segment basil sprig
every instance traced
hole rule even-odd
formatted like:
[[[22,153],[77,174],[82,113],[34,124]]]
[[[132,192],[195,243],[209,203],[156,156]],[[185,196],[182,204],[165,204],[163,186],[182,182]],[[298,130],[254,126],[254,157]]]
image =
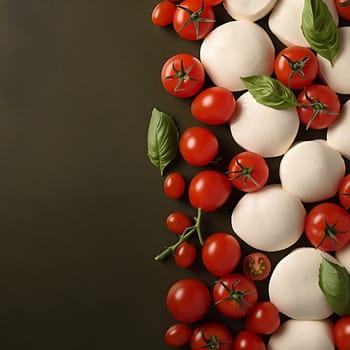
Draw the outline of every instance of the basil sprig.
[[[321,0],[305,0],[302,15],[302,21],[301,28],[305,38],[310,45],[312,49],[322,56],[330,61],[332,66],[340,48],[340,41],[338,28],[327,5]]]
[[[255,75],[257,76],[241,77],[240,79],[256,101],[264,105],[277,109],[284,109],[297,106],[298,102],[296,97],[292,90],[283,85],[280,81],[269,76],[265,75]]]
[[[174,121],[171,116],[155,108],[153,108],[149,125],[148,130],[147,142],[148,146],[148,157],[153,165],[159,168],[161,176],[163,176],[165,167],[175,158],[178,148],[178,129]]]
[[[327,303],[332,310],[337,314],[341,316],[350,315],[350,276],[346,269],[342,266],[323,258],[320,265],[319,274],[319,285],[325,297]]]

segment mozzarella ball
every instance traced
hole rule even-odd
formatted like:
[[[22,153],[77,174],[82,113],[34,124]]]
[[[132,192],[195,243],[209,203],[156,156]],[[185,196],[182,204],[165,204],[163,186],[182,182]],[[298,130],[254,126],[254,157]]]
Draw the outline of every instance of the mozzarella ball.
[[[350,273],[350,244],[347,244],[346,246],[336,251],[335,256],[339,263],[344,266],[349,273]]]

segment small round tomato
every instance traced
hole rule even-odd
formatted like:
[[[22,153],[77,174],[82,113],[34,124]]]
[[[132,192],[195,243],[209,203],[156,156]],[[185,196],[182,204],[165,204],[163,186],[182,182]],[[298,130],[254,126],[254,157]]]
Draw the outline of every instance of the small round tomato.
[[[266,346],[264,342],[261,337],[260,337],[256,334],[252,332],[247,330],[242,330],[244,331],[239,332],[236,337],[234,341],[234,345],[233,350],[266,350]]]
[[[255,281],[265,280],[269,275],[271,271],[271,264],[270,260],[266,255],[261,252],[253,252],[253,253],[246,255],[243,260],[242,265],[244,274],[251,279]]]
[[[214,170],[203,170],[195,175],[190,182],[188,190],[188,194],[190,203],[194,208],[201,208],[205,212],[211,212],[215,211],[225,204],[229,197],[231,192],[231,184],[227,179],[225,175],[218,171]]]
[[[168,291],[166,301],[167,307],[169,312],[178,322],[187,323],[197,322],[205,316],[209,309],[211,297],[208,287],[201,281],[195,278],[188,278],[179,280],[172,285]]]
[[[340,112],[341,104],[338,96],[331,88],[326,85],[319,84],[315,84],[307,87],[299,94],[297,98],[299,105],[297,109],[300,121],[306,126],[306,130],[310,129],[324,129],[330,126],[337,118]]]
[[[166,225],[169,230],[174,233],[178,235],[182,234],[186,228],[192,226],[192,222],[189,216],[181,212],[174,212],[170,214],[169,214],[166,219]]]
[[[245,317],[248,312],[252,309],[257,302],[258,298],[258,292],[254,282],[241,273],[233,273],[221,277],[215,284],[212,291],[213,299],[215,305],[220,313],[229,318],[240,318]]]
[[[161,71],[161,82],[166,91],[172,95],[181,98],[186,98],[191,97],[198,93],[203,86],[205,78],[205,73],[203,65],[198,58],[190,54],[185,53],[181,53],[171,56],[163,65]]]
[[[165,177],[163,184],[163,189],[166,196],[172,199],[179,199],[184,193],[186,184],[185,181],[184,177],[180,173],[174,172],[175,173],[171,173]]]
[[[194,118],[206,124],[213,125],[220,125],[225,123],[229,121],[233,115],[235,111],[236,107],[236,100],[232,92],[227,89],[222,87],[210,87],[200,92],[193,100],[191,106],[191,112]]]
[[[178,5],[173,17],[173,25],[174,29],[178,35],[187,40],[198,40],[202,39],[213,29],[215,21],[215,14],[211,6],[209,6],[202,0],[184,0]]]
[[[269,168],[267,163],[263,157],[253,152],[249,151],[244,151],[234,156],[231,160],[229,164],[227,173],[230,180],[233,186],[242,191],[247,192],[254,192],[260,190],[267,182],[269,175]]]
[[[216,6],[222,3],[224,1],[222,0],[204,0],[205,3],[210,6]]]
[[[179,267],[186,268],[192,266],[195,261],[197,252],[197,248],[196,247],[193,243],[187,242],[182,242],[175,251],[175,262]]]
[[[241,257],[241,249],[240,245],[238,241],[235,237],[230,234],[226,233],[212,233],[205,241],[201,252],[202,260],[203,264],[208,271],[215,276],[220,277],[230,273],[235,269],[239,262]]]
[[[335,3],[337,11],[340,17],[341,17],[346,20],[350,21],[350,0],[335,0]]]
[[[341,182],[338,190],[338,194],[341,205],[347,210],[349,210],[350,208],[350,174],[349,174],[345,176]]]
[[[163,27],[171,24],[176,8],[175,4],[169,1],[165,0],[166,1],[162,1],[155,5],[153,9],[151,17],[152,21],[152,23],[156,26]]]
[[[298,46],[290,46],[281,50],[276,57],[274,65],[274,71],[278,80],[284,85],[293,89],[301,89],[311,84],[316,79],[318,72],[318,61],[316,56],[309,48]]]
[[[227,350],[231,350],[233,342],[233,337],[230,331],[224,324],[217,322],[208,322],[198,326],[198,327],[194,329],[190,342],[191,349],[206,349]]]
[[[338,350],[349,350],[350,340],[350,316],[344,316],[339,319],[336,322],[333,327],[333,333],[335,344]]]
[[[258,334],[267,335],[274,333],[278,329],[280,325],[280,315],[278,310],[276,306],[272,302],[268,301],[261,301],[256,304],[249,312],[246,319],[246,328],[251,331]]]
[[[201,166],[205,165],[214,160],[218,152],[219,148],[219,143],[217,138],[212,131],[208,129],[203,127],[196,126],[186,129],[181,135],[179,141],[179,149],[180,153],[186,162],[192,165],[197,166]]]
[[[345,209],[338,205],[330,202],[324,202],[313,207],[306,216],[305,225],[305,234],[312,245],[324,251],[335,251],[345,246],[350,240],[350,214]]]
[[[192,331],[189,327],[188,325],[178,323],[171,326],[166,330],[164,337],[165,341],[169,346],[176,347],[180,347],[186,345],[190,340],[192,335]]]

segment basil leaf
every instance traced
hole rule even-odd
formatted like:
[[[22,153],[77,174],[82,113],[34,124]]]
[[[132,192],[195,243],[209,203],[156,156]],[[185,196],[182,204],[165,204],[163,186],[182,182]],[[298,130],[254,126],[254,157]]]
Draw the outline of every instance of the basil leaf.
[[[258,102],[264,105],[277,109],[284,109],[299,105],[298,102],[292,90],[283,85],[280,81],[269,76],[263,75],[259,75],[260,76],[240,77],[245,86],[255,99]]]
[[[147,145],[148,143],[148,157],[153,165],[159,168],[161,176],[162,174],[163,176],[165,167],[175,158],[178,148],[178,129],[172,117],[165,113],[153,108],[149,125],[148,130]]]
[[[321,265],[320,263],[319,278],[319,285],[323,293],[328,304],[333,311],[339,315],[342,316],[349,313],[350,303],[350,277],[347,271],[344,267],[323,258]]]
[[[305,38],[313,50],[314,50],[322,56],[330,61],[332,66],[340,48],[340,41],[338,28],[326,4],[321,0],[305,0],[302,15],[302,23],[301,28]]]

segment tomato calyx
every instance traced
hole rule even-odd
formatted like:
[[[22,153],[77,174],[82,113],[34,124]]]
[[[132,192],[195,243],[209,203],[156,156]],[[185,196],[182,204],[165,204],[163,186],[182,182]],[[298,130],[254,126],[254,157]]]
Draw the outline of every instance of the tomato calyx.
[[[339,3],[340,6],[343,7],[350,6],[350,0],[348,1],[347,1]]]
[[[250,167],[245,166],[237,159],[236,158],[236,163],[239,167],[240,168],[239,170],[229,171],[224,174],[228,174],[226,175],[234,174],[238,174],[232,178],[229,177],[230,180],[233,180],[243,177],[243,182],[246,183],[248,179],[256,186],[259,188],[263,187],[256,181],[252,175],[255,165],[254,165]]]
[[[177,69],[175,65],[175,59],[172,63],[172,68],[175,73],[175,74],[168,76],[165,77],[165,79],[173,79],[177,78],[178,80],[176,86],[174,87],[174,91],[176,92],[185,89],[180,89],[180,87],[183,82],[190,81],[198,81],[198,80],[190,76],[190,72],[191,72],[194,66],[194,64],[190,65],[187,69],[185,69],[183,64],[183,60],[181,58],[180,63],[180,69]]]
[[[289,66],[292,71],[289,76],[288,79],[288,86],[290,89],[290,84],[295,75],[298,74],[302,77],[305,78],[305,73],[304,75],[303,69],[305,65],[310,59],[310,57],[308,56],[306,56],[299,60],[295,61],[294,61],[291,59],[286,55],[282,55],[287,61]]]
[[[325,225],[324,234],[320,242],[316,247],[317,249],[321,247],[321,246],[328,237],[334,249],[335,245],[334,244],[335,240],[337,242],[338,240],[337,235],[341,234],[345,234],[349,231],[343,231],[336,229],[337,221],[337,220],[331,225],[328,223],[326,219],[325,220]]]
[[[221,345],[227,344],[231,344],[233,342],[221,342],[219,341],[217,336],[215,335],[211,335],[209,339],[205,336],[205,332],[204,329],[201,329],[201,336],[205,345],[204,345],[197,347],[191,347],[194,348],[198,348],[215,350],[220,348]]]

